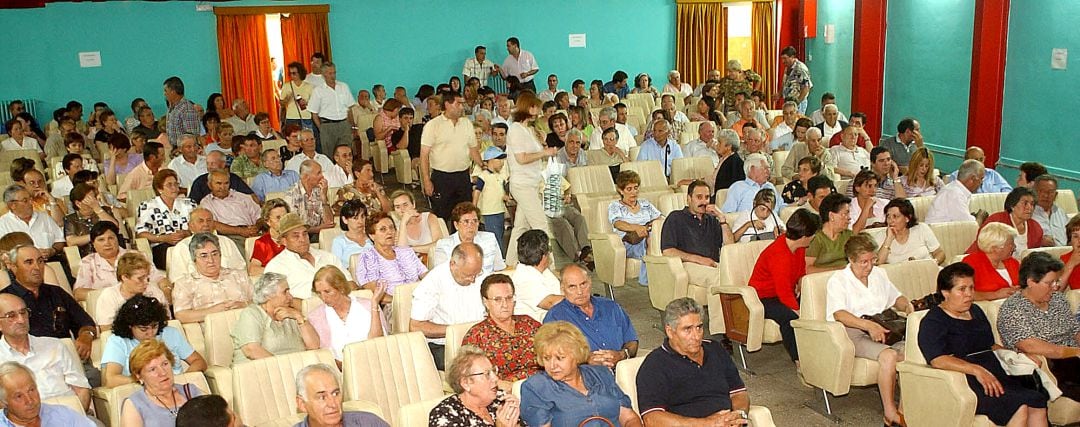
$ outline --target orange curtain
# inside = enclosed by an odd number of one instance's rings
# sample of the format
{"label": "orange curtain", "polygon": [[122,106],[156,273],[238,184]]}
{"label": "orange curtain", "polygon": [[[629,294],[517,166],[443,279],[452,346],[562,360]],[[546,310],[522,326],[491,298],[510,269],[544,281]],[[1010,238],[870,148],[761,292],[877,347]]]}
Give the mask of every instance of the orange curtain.
{"label": "orange curtain", "polygon": [[764,100],[772,100],[773,95],[777,90],[777,68],[778,54],[773,2],[754,2],[752,6],[751,39],[753,54],[753,68],[762,78],[761,90],[764,94]]}
{"label": "orange curtain", "polygon": [[676,69],[680,71],[684,82],[695,86],[705,81],[709,70],[723,70],[726,59],[727,34],[726,23],[726,11],[720,3],[677,3],[677,12]]}
{"label": "orange curtain", "polygon": [[310,69],[310,56],[317,52],[323,53],[327,58],[331,58],[331,52],[327,12],[321,13],[292,13],[288,16],[282,15],[281,20],[281,31],[284,60],[283,67],[294,61],[305,65],[305,69]]}
{"label": "orange curtain", "polygon": [[278,104],[275,98],[270,65],[270,57],[264,15],[217,15],[217,30],[222,93],[229,104],[234,99],[241,98],[247,101],[252,113],[264,112],[270,115],[272,126],[278,129]]}

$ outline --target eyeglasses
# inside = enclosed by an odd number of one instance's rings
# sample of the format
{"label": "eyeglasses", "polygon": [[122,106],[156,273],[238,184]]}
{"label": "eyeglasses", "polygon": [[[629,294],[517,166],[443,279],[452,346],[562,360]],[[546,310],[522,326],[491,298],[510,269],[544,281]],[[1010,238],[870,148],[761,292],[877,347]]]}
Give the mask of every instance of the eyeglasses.
{"label": "eyeglasses", "polygon": [[22,316],[29,318],[31,311],[29,308],[22,308],[24,309],[9,312],[1,316],[0,315],[0,319],[9,321],[13,321],[19,317]]}
{"label": "eyeglasses", "polygon": [[201,260],[208,260],[216,258],[219,258],[221,255],[220,251],[214,251],[196,254],[196,257]]}
{"label": "eyeglasses", "polygon": [[487,376],[491,378],[498,378],[498,373],[499,371],[497,366],[493,366],[492,369],[480,372],[468,374],[466,377],[482,376]]}
{"label": "eyeglasses", "polygon": [[507,297],[485,298],[497,305],[508,304],[513,304],[515,300],[515,296],[509,296]]}

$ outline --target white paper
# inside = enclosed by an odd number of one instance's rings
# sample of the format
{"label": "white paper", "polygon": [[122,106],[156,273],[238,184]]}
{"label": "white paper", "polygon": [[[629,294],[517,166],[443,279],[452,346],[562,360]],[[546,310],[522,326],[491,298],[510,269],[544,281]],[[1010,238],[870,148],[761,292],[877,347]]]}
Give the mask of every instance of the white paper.
{"label": "white paper", "polygon": [[581,33],[579,34],[569,34],[568,40],[569,42],[569,47],[574,48],[586,48],[586,33]]}
{"label": "white paper", "polygon": [[1065,70],[1067,66],[1067,59],[1068,49],[1064,48],[1052,48],[1051,68],[1059,70]]}
{"label": "white paper", "polygon": [[835,24],[828,24],[824,26],[824,38],[826,44],[831,44],[835,42]]}
{"label": "white paper", "polygon": [[84,68],[95,67],[101,67],[101,62],[100,51],[95,51],[93,52],[79,52],[78,54],[80,67]]}

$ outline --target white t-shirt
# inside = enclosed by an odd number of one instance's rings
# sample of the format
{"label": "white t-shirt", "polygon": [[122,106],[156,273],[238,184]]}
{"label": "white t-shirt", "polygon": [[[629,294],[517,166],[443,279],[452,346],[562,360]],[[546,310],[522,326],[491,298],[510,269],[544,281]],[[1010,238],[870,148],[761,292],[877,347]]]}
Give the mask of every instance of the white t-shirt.
{"label": "white t-shirt", "polygon": [[[752,237],[759,234],[773,233],[773,239],[779,234],[776,230],[778,224],[781,224],[781,221],[774,211],[762,221],[763,227],[756,229],[752,226],[746,229],[739,242],[747,242],[751,241]],[[737,230],[750,221],[753,211],[742,211],[732,225],[732,230]],[[753,219],[759,219],[756,214]]]}
{"label": "white t-shirt", "polygon": [[[464,286],[457,283],[452,276],[449,263],[444,263],[430,270],[414,291],[410,318],[419,321],[429,321],[436,324],[445,325],[480,321],[484,318],[486,311],[482,303],[480,288],[485,275],[481,273],[471,284]],[[445,344],[445,338],[427,338],[428,343]]]}
{"label": "white t-shirt", "polygon": [[[885,207],[889,201],[885,199],[874,197],[874,203],[872,209],[872,211],[866,221],[865,225],[868,226],[874,223],[885,222]],[[853,198],[850,204],[850,210],[849,227],[853,226],[861,213],[861,207],[856,199]]]}
{"label": "white t-shirt", "polygon": [[865,285],[855,277],[850,265],[836,272],[827,283],[826,320],[835,322],[834,313],[841,310],[847,311],[856,317],[879,314],[889,307],[893,306],[901,295],[899,291],[892,283],[883,269],[874,267],[867,278],[868,285]]}
{"label": "white t-shirt", "polygon": [[886,262],[890,264],[913,260],[932,259],[931,253],[939,249],[940,244],[930,227],[924,223],[919,223],[913,227],[909,228],[907,241],[901,245],[895,238],[889,246],[889,253]]}
{"label": "white t-shirt", "polygon": [[562,295],[559,279],[549,270],[540,273],[534,266],[519,264],[512,274],[511,279],[515,284],[515,315],[528,315],[541,323],[548,312],[537,305],[550,295]]}
{"label": "white t-shirt", "polygon": [[519,164],[515,154],[537,153],[544,149],[532,130],[520,123],[512,123],[509,128],[507,136],[507,160],[510,171],[510,184],[532,184],[539,185],[543,169],[546,162],[541,159],[527,164]]}
{"label": "white t-shirt", "polygon": [[869,154],[864,148],[857,146],[850,150],[841,145],[830,147],[830,151],[836,161],[836,168],[843,169],[856,173],[864,168],[869,168],[870,164],[870,159]]}

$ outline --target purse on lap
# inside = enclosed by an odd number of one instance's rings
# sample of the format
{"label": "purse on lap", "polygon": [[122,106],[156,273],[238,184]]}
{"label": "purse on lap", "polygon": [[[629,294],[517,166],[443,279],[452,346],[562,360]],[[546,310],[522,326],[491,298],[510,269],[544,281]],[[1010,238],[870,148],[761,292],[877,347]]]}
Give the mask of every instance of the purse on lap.
{"label": "purse on lap", "polygon": [[884,344],[891,346],[892,345],[903,340],[906,333],[906,326],[907,318],[900,316],[894,309],[890,308],[881,313],[873,315],[865,315],[860,317],[864,319],[870,320],[885,328],[888,331],[886,335]]}

